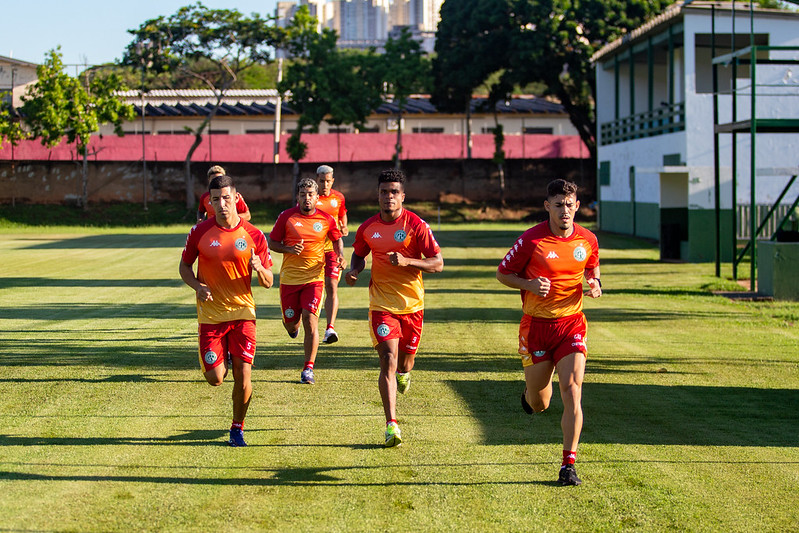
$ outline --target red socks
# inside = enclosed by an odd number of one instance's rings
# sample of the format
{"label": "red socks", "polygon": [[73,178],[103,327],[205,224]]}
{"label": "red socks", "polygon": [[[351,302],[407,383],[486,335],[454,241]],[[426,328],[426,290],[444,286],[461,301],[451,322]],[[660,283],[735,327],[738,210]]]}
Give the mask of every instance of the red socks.
{"label": "red socks", "polygon": [[309,368],[313,369],[314,367],[314,362],[308,361],[306,361],[304,368]]}
{"label": "red socks", "polygon": [[232,422],[231,429],[239,429],[243,430],[243,421],[237,421],[233,420]]}
{"label": "red socks", "polygon": [[576,451],[563,450],[563,455],[562,466],[571,465],[575,464],[576,456]]}

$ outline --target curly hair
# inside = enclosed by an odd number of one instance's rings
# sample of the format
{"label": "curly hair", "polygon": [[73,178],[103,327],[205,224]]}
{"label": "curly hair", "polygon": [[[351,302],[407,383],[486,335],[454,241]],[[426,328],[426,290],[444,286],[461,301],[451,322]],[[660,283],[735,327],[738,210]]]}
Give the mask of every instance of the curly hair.
{"label": "curly hair", "polygon": [[559,195],[569,196],[573,194],[576,195],[578,191],[578,186],[573,182],[562,179],[556,179],[549,183],[547,187],[547,198],[552,198]]}
{"label": "curly hair", "polygon": [[313,189],[314,191],[318,193],[318,183],[313,179],[306,177],[299,179],[296,190],[297,195],[302,189],[309,188]]}
{"label": "curly hair", "polygon": [[405,174],[402,170],[396,169],[388,169],[381,172],[378,179],[378,187],[380,183],[394,182],[399,183],[402,187],[404,189],[406,178]]}

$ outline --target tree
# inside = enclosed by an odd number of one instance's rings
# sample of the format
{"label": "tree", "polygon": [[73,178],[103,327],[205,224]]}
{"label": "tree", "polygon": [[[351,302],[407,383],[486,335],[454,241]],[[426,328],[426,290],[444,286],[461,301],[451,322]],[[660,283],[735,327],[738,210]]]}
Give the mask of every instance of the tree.
{"label": "tree", "polygon": [[37,67],[38,82],[29,87],[23,98],[22,114],[32,137],[40,139],[43,145],[52,147],[57,145],[66,137],[68,143],[75,143],[77,151],[82,157],[82,185],[81,204],[85,210],[88,206],[88,150],[92,134],[98,132],[100,124],[112,123],[116,134],[122,136],[122,122],[133,119],[135,115],[133,106],[125,103],[115,94],[124,88],[119,79],[114,75],[92,80],[85,86],[77,79],[71,77],[64,72],[61,54],[58,50],[51,50],[42,64]]}
{"label": "tree", "polygon": [[[0,100],[0,148],[4,142],[9,142],[14,146],[21,140],[25,139],[27,135],[20,124],[20,118],[11,104],[6,104]],[[5,93],[0,93],[0,98],[4,96]]]}
{"label": "tree", "polygon": [[395,168],[400,169],[402,147],[401,139],[402,129],[402,117],[409,98],[412,94],[425,91],[429,86],[431,80],[430,76],[431,68],[430,63],[419,43],[413,39],[410,31],[407,27],[403,27],[398,39],[389,38],[385,45],[385,52],[382,57],[384,67],[383,71],[384,89],[386,95],[392,95],[394,103],[397,107],[397,136],[394,160]]}
{"label": "tree", "polygon": [[289,93],[289,103],[293,111],[299,115],[296,128],[287,141],[286,148],[294,163],[295,182],[299,174],[299,162],[307,154],[307,144],[301,141],[301,137],[306,128],[313,133],[317,132],[322,120],[334,125],[350,124],[362,129],[370,112],[380,104],[380,73],[378,60],[373,52],[365,53],[354,53],[340,50],[336,47],[337,37],[335,31],[325,28],[319,33],[316,29],[316,19],[311,16],[307,6],[301,6],[287,28],[286,50],[292,59],[278,88],[282,92]]}
{"label": "tree", "polygon": [[168,17],[160,17],[144,21],[137,30],[128,30],[134,37],[123,56],[123,64],[160,72],[167,72],[192,78],[201,85],[212,90],[217,98],[208,113],[195,129],[187,128],[195,138],[185,158],[186,206],[190,209],[195,206],[194,179],[191,173],[191,158],[201,143],[203,134],[215,116],[227,91],[234,87],[242,73],[255,65],[271,62],[271,52],[281,39],[282,31],[270,25],[272,18],[264,18],[254,13],[248,18],[235,9],[208,9],[201,3],[179,8],[176,13]]}
{"label": "tree", "polygon": [[[434,93],[443,100],[452,100],[459,94],[452,94],[440,84],[461,74],[468,77],[460,86],[474,87],[474,78],[500,71],[503,84],[516,86],[539,82],[547,86],[547,92],[559,99],[594,159],[596,155],[596,126],[594,110],[595,74],[590,57],[607,43],[623,35],[662,11],[673,0],[586,0],[579,2],[568,0],[446,0],[442,7],[436,47],[439,60],[434,66],[437,85]],[[469,41],[468,55],[474,59],[459,64],[465,55],[457,46]],[[468,1],[473,9],[463,6]],[[491,17],[489,22],[480,17]]]}

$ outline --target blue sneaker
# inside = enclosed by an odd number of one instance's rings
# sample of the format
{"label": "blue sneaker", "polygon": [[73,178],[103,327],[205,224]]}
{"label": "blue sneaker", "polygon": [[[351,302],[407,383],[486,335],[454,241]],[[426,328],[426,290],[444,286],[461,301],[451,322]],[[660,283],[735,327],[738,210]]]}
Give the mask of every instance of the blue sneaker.
{"label": "blue sneaker", "polygon": [[314,373],[312,368],[306,367],[301,373],[301,383],[306,384],[315,384]]}
{"label": "blue sneaker", "polygon": [[246,447],[247,445],[244,439],[243,434],[243,429],[230,429],[230,437],[228,443],[231,447]]}
{"label": "blue sneaker", "polygon": [[299,333],[299,329],[292,333],[288,333],[289,337],[293,339],[297,338]]}

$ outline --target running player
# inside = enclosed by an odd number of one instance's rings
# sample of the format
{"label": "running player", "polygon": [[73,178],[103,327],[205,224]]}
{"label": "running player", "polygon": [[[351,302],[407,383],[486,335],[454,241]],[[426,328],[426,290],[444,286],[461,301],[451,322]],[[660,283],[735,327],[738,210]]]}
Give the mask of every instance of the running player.
{"label": "running player", "polygon": [[302,178],[297,185],[297,206],[280,214],[269,237],[270,244],[275,251],[283,254],[279,285],[283,324],[290,337],[297,338],[301,319],[304,331],[305,364],[301,374],[301,383],[315,384],[314,367],[319,343],[318,317],[324,289],[325,243],[328,238],[332,243],[338,268],[343,268],[347,265],[343,255],[343,244],[337,222],[331,216],[316,208],[318,197],[318,184],[311,178]]}
{"label": "running player", "polygon": [[[215,214],[213,205],[210,199],[209,192],[205,191],[200,198],[197,216],[197,224],[209,218],[213,218]],[[236,203],[236,211],[243,220],[248,221],[251,219],[251,214],[246,203],[241,195],[237,192]],[[214,165],[207,171],[207,176],[209,183],[214,177],[219,176],[226,175],[225,169],[218,165]]]}
{"label": "running player", "polygon": [[549,183],[544,206],[549,216],[548,220],[529,229],[517,240],[498,267],[497,279],[508,287],[520,289],[524,314],[519,328],[519,352],[524,370],[526,387],[521,397],[522,408],[529,414],[546,410],[551,401],[553,373],[557,369],[564,410],[561,422],[563,433],[563,458],[558,481],[560,485],[581,485],[574,466],[583,419],[581,399],[587,353],[586,338],[587,321],[582,311],[584,278],[589,288],[585,294],[596,299],[602,295],[597,240],[593,233],[573,222],[580,204],[576,197],[577,187],[574,183],[559,179]]}
{"label": "running player", "polygon": [[386,420],[385,447],[400,445],[402,441],[396,413],[396,392],[405,393],[410,385],[410,372],[413,367],[422,332],[424,308],[424,293],[422,272],[434,273],[443,271],[443,256],[428,224],[415,214],[403,208],[405,196],[405,174],[399,170],[384,170],[378,178],[379,214],[372,216],[358,228],[355,239],[351,270],[344,277],[348,285],[354,286],[365,265],[365,257],[372,253],[371,281],[369,285],[369,322],[373,345],[379,355],[380,369],[378,384]]}
{"label": "running player", "polygon": [[[329,344],[337,342],[340,338],[334,327],[339,304],[337,287],[341,276],[341,270],[338,266],[337,258],[333,250],[332,243],[328,240],[325,245],[325,310],[327,325],[323,339],[324,343]],[[347,219],[347,211],[345,205],[345,198],[342,193],[332,188],[334,182],[333,169],[327,165],[320,165],[316,172],[319,189],[319,198],[317,202],[317,208],[333,217],[336,221],[342,236],[348,236]]]}
{"label": "running player", "polygon": [[[205,378],[212,386],[220,386],[227,374],[226,356],[230,353],[234,382],[232,397],[233,405],[233,420],[230,431],[229,445],[236,447],[247,445],[243,436],[243,427],[252,392],[251,371],[256,348],[255,305],[251,288],[252,273],[256,272],[260,286],[268,288],[273,284],[272,263],[266,238],[262,232],[240,217],[235,208],[237,194],[232,178],[222,175],[213,178],[209,185],[210,198],[214,208],[215,216],[193,227],[188,236],[179,267],[181,279],[196,292],[199,329],[199,355]],[[193,263],[198,260],[197,275],[193,270]]]}

